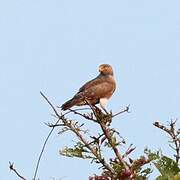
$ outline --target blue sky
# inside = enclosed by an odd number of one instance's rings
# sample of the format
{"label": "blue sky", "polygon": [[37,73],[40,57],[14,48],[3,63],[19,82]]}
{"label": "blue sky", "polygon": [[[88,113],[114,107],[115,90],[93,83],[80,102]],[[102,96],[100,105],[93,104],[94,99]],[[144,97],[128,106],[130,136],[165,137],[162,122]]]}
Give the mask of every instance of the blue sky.
{"label": "blue sky", "polygon": [[[137,157],[143,153],[143,149],[147,146],[155,150],[162,148],[165,154],[172,155],[167,143],[168,138],[152,126],[153,122],[159,120],[164,123],[173,118],[179,118],[180,96],[180,86],[179,82],[180,72],[180,20],[179,1],[155,0],[148,1],[142,0],[133,1],[107,0],[92,1],[69,0],[63,1],[31,0],[7,0],[0,2],[0,80],[1,84],[0,103],[1,124],[0,137],[1,147],[0,160],[0,179],[14,180],[15,176],[8,170],[8,161],[13,161],[20,172],[30,179],[32,178],[36,162],[43,142],[49,130],[43,123],[52,121],[50,108],[40,96],[39,91],[43,91],[56,105],[60,105],[74,94],[83,83],[97,76],[97,68],[102,63],[108,63],[113,66],[117,83],[117,90],[108,105],[108,109],[112,109],[115,112],[131,103],[131,113],[115,118],[112,125],[118,129],[129,144],[133,143],[137,148],[133,156]],[[95,173],[100,173],[96,166],[85,161],[61,157],[58,153],[59,149],[72,142],[73,136],[64,135],[59,137],[56,131],[51,137],[41,163],[38,175],[39,179],[62,178],[69,180],[76,179],[83,180]]]}

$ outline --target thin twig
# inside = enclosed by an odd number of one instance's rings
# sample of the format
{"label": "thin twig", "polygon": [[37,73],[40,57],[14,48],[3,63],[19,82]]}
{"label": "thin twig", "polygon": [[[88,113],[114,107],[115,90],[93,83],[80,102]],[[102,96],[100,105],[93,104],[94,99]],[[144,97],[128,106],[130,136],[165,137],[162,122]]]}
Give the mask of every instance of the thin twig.
{"label": "thin twig", "polygon": [[26,178],[21,175],[20,174],[14,167],[14,163],[9,162],[9,169],[13,171],[13,173],[14,171],[16,175],[20,178],[24,180],[28,180]]}
{"label": "thin twig", "polygon": [[[36,166],[33,179],[34,180],[36,179],[37,174],[40,162],[44,151],[47,143],[51,135],[54,130],[55,126],[52,126],[52,128],[48,134],[48,136],[46,138],[42,147],[42,149],[39,155],[39,156]],[[59,122],[64,116],[65,115],[71,112],[69,111],[64,114],[63,114],[60,116],[57,112],[55,108],[52,104],[42,92],[40,92],[41,96],[46,100],[51,107],[55,113],[55,114],[58,118],[58,119],[55,124],[56,126]]]}
{"label": "thin twig", "polygon": [[88,116],[84,114],[79,113],[77,110],[70,109],[68,110],[73,112],[73,113],[85,118],[89,120],[91,120],[97,123],[97,120]]}
{"label": "thin twig", "polygon": [[113,115],[112,114],[112,118],[118,115],[126,112],[130,113],[129,110],[130,105],[127,105],[129,106],[125,106],[127,107],[123,110]]}
{"label": "thin twig", "polygon": [[[73,110],[77,111],[90,110],[90,108],[74,108]],[[56,106],[58,108],[62,108],[60,106]]]}
{"label": "thin twig", "polygon": [[[40,91],[41,96],[46,100],[51,107],[55,113],[57,117],[61,118],[59,114],[57,112],[55,108],[45,95],[41,92]],[[59,120],[58,119],[58,121],[59,121]]]}
{"label": "thin twig", "polygon": [[130,145],[126,151],[122,156],[122,158],[125,158],[126,157],[136,149],[136,147],[132,147],[133,144],[130,144]]}
{"label": "thin twig", "polygon": [[41,151],[38,159],[35,171],[34,175],[33,180],[35,180],[37,175],[38,170],[41,158],[45,149],[47,142],[51,135],[54,129],[54,127],[53,127],[48,134],[47,138],[46,138]]}
{"label": "thin twig", "polygon": [[99,142],[101,137],[103,137],[105,135],[104,134],[98,135],[98,137],[93,136],[89,136],[94,140],[90,142],[89,145],[96,143],[94,142]]}
{"label": "thin twig", "polygon": [[51,128],[55,126],[55,127],[58,126],[64,126],[64,124],[59,124],[61,123],[56,124],[50,123],[44,123],[46,126],[51,127]]}

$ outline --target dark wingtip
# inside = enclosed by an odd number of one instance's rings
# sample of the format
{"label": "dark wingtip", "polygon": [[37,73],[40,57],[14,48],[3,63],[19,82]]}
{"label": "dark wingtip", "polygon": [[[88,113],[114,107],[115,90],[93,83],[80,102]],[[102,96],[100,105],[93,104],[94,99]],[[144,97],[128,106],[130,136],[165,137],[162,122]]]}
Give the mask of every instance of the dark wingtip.
{"label": "dark wingtip", "polygon": [[60,107],[62,109],[60,110],[66,111],[64,110],[68,110],[67,109],[64,104]]}
{"label": "dark wingtip", "polygon": [[67,110],[72,107],[72,101],[70,100],[66,102],[61,106],[61,110],[65,111],[66,110]]}

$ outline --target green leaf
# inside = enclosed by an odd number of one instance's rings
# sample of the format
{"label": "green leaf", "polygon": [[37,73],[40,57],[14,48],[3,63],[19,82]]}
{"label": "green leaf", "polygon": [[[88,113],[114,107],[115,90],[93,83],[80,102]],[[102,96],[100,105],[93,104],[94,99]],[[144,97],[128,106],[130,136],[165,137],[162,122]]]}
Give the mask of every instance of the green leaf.
{"label": "green leaf", "polygon": [[154,164],[161,174],[160,178],[159,176],[157,179],[159,180],[158,178],[162,179],[161,178],[161,176],[164,178],[167,179],[176,175],[180,172],[180,170],[177,163],[172,159],[166,156],[161,156],[160,159],[156,160],[154,163]]}
{"label": "green leaf", "polygon": [[[160,173],[161,175],[156,178],[158,180],[172,180],[175,176],[177,180],[177,177],[176,177],[179,173],[180,172],[180,168],[179,168],[177,163],[172,159],[166,156],[162,155],[162,153],[161,151],[153,152],[150,150],[146,148],[144,151],[146,155],[147,155],[149,160],[151,160]],[[180,179],[179,176],[178,178]]]}
{"label": "green leaf", "polygon": [[144,177],[146,177],[154,171],[152,169],[148,167],[148,168],[145,169],[141,171],[141,175],[142,173]]}
{"label": "green leaf", "polygon": [[81,142],[77,142],[74,146],[74,148],[65,147],[65,148],[59,151],[60,155],[61,155],[69,157],[76,157],[84,159],[88,159],[93,157],[89,155],[89,153],[85,147]]}
{"label": "green leaf", "polygon": [[158,180],[169,180],[168,176],[159,176],[155,179]]}
{"label": "green leaf", "polygon": [[148,157],[148,158],[150,161],[155,160],[160,158],[161,152],[160,151],[154,152],[153,152],[150,150],[146,148],[144,151],[144,152]]}

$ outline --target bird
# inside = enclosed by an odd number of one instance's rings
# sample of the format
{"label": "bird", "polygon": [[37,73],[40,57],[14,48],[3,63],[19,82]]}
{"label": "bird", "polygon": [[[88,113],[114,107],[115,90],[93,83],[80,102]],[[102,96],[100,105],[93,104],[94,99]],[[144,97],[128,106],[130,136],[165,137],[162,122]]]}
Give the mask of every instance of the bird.
{"label": "bird", "polygon": [[109,99],[110,99],[114,92],[116,88],[116,82],[114,78],[114,75],[112,66],[108,64],[101,64],[98,69],[99,71],[99,75],[95,78],[91,80],[84,84],[74,96],[74,97],[69,100],[63,104],[62,103],[61,109],[64,111],[69,109],[74,106],[78,106],[89,105],[95,106],[96,104],[100,104],[101,107],[104,111],[105,109],[105,108]]}

